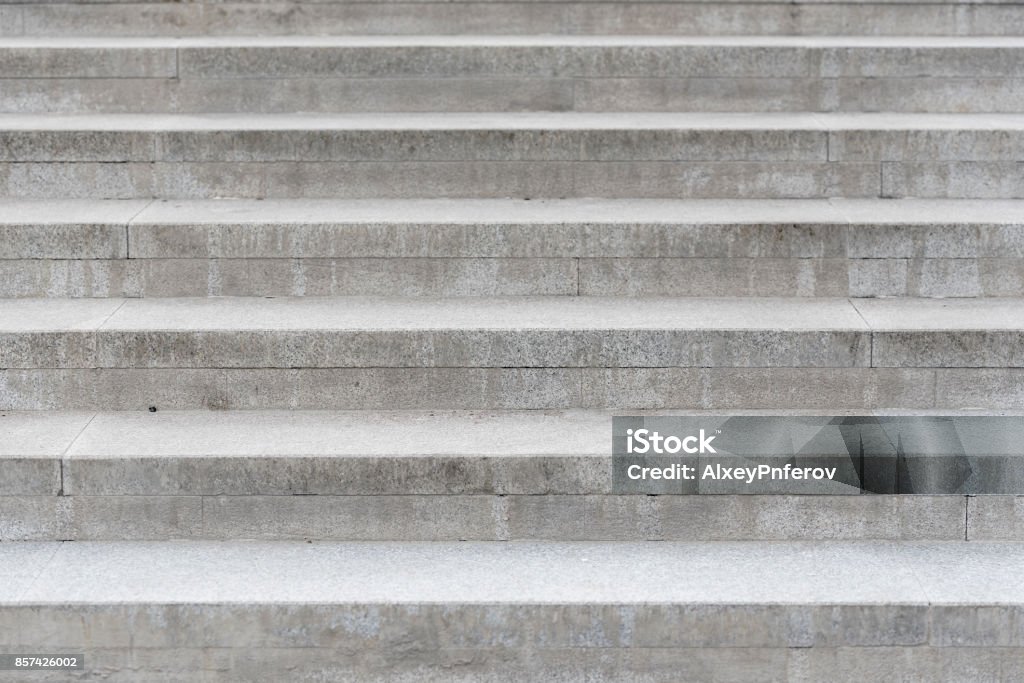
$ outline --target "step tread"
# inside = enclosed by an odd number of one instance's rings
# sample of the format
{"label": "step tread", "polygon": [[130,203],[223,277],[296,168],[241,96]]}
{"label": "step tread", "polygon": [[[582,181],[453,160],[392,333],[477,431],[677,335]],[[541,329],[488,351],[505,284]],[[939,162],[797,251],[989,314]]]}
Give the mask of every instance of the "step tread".
{"label": "step tread", "polygon": [[[41,411],[29,412],[7,411],[0,413],[0,459],[111,459],[225,457],[229,458],[302,457],[429,457],[438,455],[480,458],[518,458],[532,456],[567,456],[608,457],[611,419],[623,411],[581,410],[485,411],[428,410],[354,411],[302,410],[111,412]],[[736,414],[796,417],[821,415],[1024,416],[1022,410],[779,410],[668,411],[632,410],[630,415],[713,416]]]}
{"label": "step tread", "polygon": [[498,456],[513,457],[533,455],[606,455],[611,411],[440,411],[161,411],[157,413],[125,412],[6,412],[0,422],[5,437],[0,440],[0,457],[66,458],[236,456],[322,456],[326,457],[399,455],[412,457],[436,455]]}
{"label": "step tread", "polygon": [[1024,131],[1024,117],[1014,113],[954,113],[774,112],[525,112],[437,113],[376,112],[372,113],[207,114],[40,114],[0,113],[0,132],[41,132],[90,131],[138,133],[233,131],[304,132],[394,130],[449,131],[521,130],[598,131],[672,130],[731,131],[763,130],[828,132],[833,131],[902,131],[925,130],[948,131]]}
{"label": "step tread", "polygon": [[927,199],[668,199],[383,199],[149,200],[34,200],[0,199],[0,226],[33,226],[102,224],[143,226],[184,225],[213,226],[390,224],[441,225],[467,224],[486,225],[543,224],[585,225],[662,223],[679,225],[786,224],[1010,224],[1024,224],[1024,200]]}
{"label": "step tread", "polygon": [[[568,225],[641,224],[660,223],[683,225],[706,224],[724,225],[739,224],[803,223],[880,224],[906,223],[921,224],[1024,224],[1024,200],[917,199],[835,199],[702,200],[674,199],[547,199],[527,200],[505,199],[344,200],[233,200],[153,201],[130,220],[132,225],[244,225],[290,223],[337,224],[347,223],[486,224],[498,225],[559,223]],[[47,218],[47,203],[27,201],[5,215]]]}
{"label": "step tread", "polygon": [[487,297],[416,298],[396,297],[283,297],[279,298],[217,297],[211,298],[90,299],[0,299],[0,333],[83,331],[110,332],[139,331],[267,331],[448,331],[467,330],[571,332],[577,330],[644,330],[909,331],[1024,330],[1024,298],[953,299],[867,299],[732,297],[723,298]]}
{"label": "step tread", "polygon": [[0,586],[0,605],[96,604],[361,604],[416,605],[444,603],[467,605],[752,605],[756,606],[851,605],[890,610],[893,605],[932,605],[967,606],[1024,604],[1024,584],[1019,569],[1024,560],[1024,545],[995,543],[761,542],[649,543],[536,542],[470,543],[364,542],[360,543],[228,542],[91,542],[0,544],[0,565],[9,579]]}

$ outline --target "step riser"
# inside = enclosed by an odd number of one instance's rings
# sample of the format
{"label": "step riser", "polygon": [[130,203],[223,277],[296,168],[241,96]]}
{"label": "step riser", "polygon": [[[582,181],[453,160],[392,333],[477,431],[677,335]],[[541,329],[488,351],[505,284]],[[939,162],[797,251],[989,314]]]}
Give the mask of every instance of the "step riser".
{"label": "step riser", "polygon": [[[1019,646],[990,646],[987,630],[1016,616],[1011,609],[964,606],[881,605],[877,606],[801,606],[563,605],[521,606],[445,604],[437,605],[267,605],[258,603],[242,605],[168,605],[3,607],[3,631],[12,633],[11,645],[38,643],[86,654],[86,665],[113,672],[112,681],[133,681],[148,674],[161,681],[322,680],[326,671],[337,681],[513,681],[526,679],[612,681],[628,678],[661,683],[703,679],[707,673],[736,682],[803,680],[858,681],[897,677],[904,680],[1005,680],[1015,671],[1024,650]],[[37,680],[67,680],[34,671]],[[174,624],[177,640],[170,639],[167,624]]]}
{"label": "step riser", "polygon": [[[130,648],[119,640],[114,646],[89,649],[88,665],[105,670],[108,682],[136,682],[146,675],[165,683],[190,683],[196,680],[231,683],[239,680],[273,683],[283,680],[321,682],[325,671],[341,683],[389,683],[396,680],[413,680],[433,683],[515,682],[525,680],[579,680],[614,683],[626,678],[654,683],[676,683],[681,680],[702,680],[711,675],[739,683],[761,683],[765,681],[820,680],[847,683],[894,678],[898,680],[1006,680],[1019,670],[1019,662],[1024,653],[1020,647],[942,647],[912,646],[760,648],[699,647],[685,648],[578,648],[572,649],[452,648],[411,655],[405,650],[351,650],[332,647],[220,648],[195,647]],[[38,631],[49,634],[72,619],[91,623],[93,612],[74,612],[48,618]],[[33,681],[65,681],[67,675],[33,671]],[[212,628],[244,628],[243,622],[221,617]],[[80,652],[93,640],[71,640],[71,651]],[[117,623],[135,623],[131,613],[111,617]],[[172,623],[193,623],[192,613]],[[264,623],[277,623],[277,615],[267,614]]]}
{"label": "step riser", "polygon": [[1024,79],[987,78],[982,73],[978,78],[878,79],[815,79],[747,78],[554,80],[494,79],[265,79],[202,81],[146,79],[0,79],[0,113],[214,113],[367,112],[626,111],[853,112],[862,111],[980,113],[1016,113],[1023,109]]}
{"label": "step riser", "polygon": [[680,197],[781,198],[860,197],[1015,198],[1024,196],[1024,167],[1017,161],[1024,153],[1024,131],[1012,128],[992,130],[821,130],[822,123],[806,122],[807,129],[760,130],[639,128],[628,130],[602,129],[367,130],[57,131],[10,130],[3,134],[0,158],[0,195],[15,198],[267,197],[272,198],[335,197]]}
{"label": "step riser", "polygon": [[94,260],[0,260],[0,297],[122,297],[237,296],[469,296],[578,295],[578,276],[576,259],[494,259],[480,258],[372,259],[239,259],[210,261],[195,259]]}
{"label": "step riser", "polygon": [[389,79],[422,78],[443,80],[476,78],[541,80],[622,78],[627,79],[690,78],[865,79],[932,78],[969,79],[981,77],[1012,80],[1024,78],[1019,40],[1012,45],[985,47],[983,42],[966,46],[901,46],[881,43],[857,47],[831,47],[788,45],[672,44],[658,39],[609,40],[607,44],[573,44],[545,38],[536,44],[509,44],[509,40],[452,39],[453,45],[315,45],[316,38],[303,40],[314,44],[205,47],[188,43],[134,47],[129,43],[112,47],[77,46],[72,44],[33,46],[32,41],[0,44],[0,66],[6,79],[59,78],[179,79],[182,83],[244,79],[318,78]]}
{"label": "step riser", "polygon": [[[0,332],[0,367],[11,369],[162,369],[291,368],[295,369],[540,368],[564,369],[637,368],[1024,368],[1024,332],[1013,329],[866,330],[862,329],[785,329],[786,323],[762,329],[728,329],[730,322],[720,323],[722,329],[692,329],[652,325],[666,309],[648,309],[652,319],[636,329],[623,329],[621,323],[603,329],[584,317],[579,329],[546,329],[543,320],[522,329],[471,329],[445,329],[440,321],[434,329],[421,329],[422,322],[410,322],[410,329],[336,329],[203,329],[212,313],[197,311],[196,329],[160,330],[161,322],[145,322],[155,316],[175,328],[174,318],[188,309],[169,308],[141,313],[141,320],[129,314],[105,324],[130,328],[101,330]],[[252,309],[251,316],[274,316],[274,309]],[[714,307],[693,311],[688,315],[716,315]],[[2,309],[18,317],[18,306]],[[313,320],[324,310],[308,309]]]}
{"label": "step riser", "polygon": [[[816,646],[948,646],[944,629],[930,634],[933,619],[974,616],[977,607],[895,604],[842,606],[829,604],[753,605],[625,605],[560,603],[532,605],[464,604],[452,600],[435,605],[410,605],[373,602],[357,604],[268,604],[255,601],[248,604],[119,605],[3,607],[3,627],[19,646],[27,634],[48,623],[55,627],[38,642],[50,647],[91,641],[90,624],[109,637],[130,637],[130,625],[138,630],[134,647],[269,648],[331,648],[341,652],[390,654],[389,649],[403,645],[416,657],[433,658],[448,648],[512,650],[516,648],[573,649],[621,648],[634,650],[707,647],[708,640],[732,631],[731,648],[794,648]],[[978,647],[990,635],[980,626],[965,632],[962,647]],[[183,624],[184,632],[168,632],[167,624]],[[236,623],[238,628],[223,628],[224,623]],[[19,618],[26,628],[18,630]]]}
{"label": "step riser", "polygon": [[547,332],[542,330],[366,331],[318,330],[286,332],[250,331],[142,332],[0,333],[0,367],[11,369],[51,369],[268,368],[657,368],[669,367],[740,368],[1024,368],[1024,335],[1019,331],[860,332],[856,331],[703,331],[598,329]]}
{"label": "step riser", "polygon": [[0,541],[93,540],[232,540],[461,541],[559,540],[563,541],[880,540],[955,540],[1024,539],[1024,521],[1019,514],[996,526],[993,517],[1023,500],[1012,496],[853,496],[717,495],[695,496],[538,495],[269,495],[198,496],[176,495],[50,495],[0,496]]}
{"label": "step riser", "polygon": [[418,162],[327,162],[207,163],[185,162],[129,163],[0,163],[0,196],[19,199],[101,198],[106,199],[165,198],[416,198],[461,197],[576,198],[601,196],[612,198],[719,198],[766,199],[842,197],[859,198],[900,197],[988,199],[1024,198],[1024,168],[1017,162],[838,163],[834,162],[525,162],[465,161],[454,163]]}
{"label": "step riser", "polygon": [[[577,501],[576,511],[611,510],[613,505],[622,505],[624,510],[643,510],[643,496],[614,496],[613,458],[606,454],[609,444],[605,442],[588,455],[486,455],[484,445],[479,455],[377,455],[372,453],[318,457],[297,455],[221,456],[162,455],[158,457],[103,457],[29,458],[5,455],[0,463],[5,478],[0,496],[45,495],[71,497],[109,496],[266,497],[313,504],[313,498],[386,496],[396,500],[406,496],[412,504],[438,496],[519,496],[518,503],[532,509],[543,509],[543,496],[555,497],[554,510]],[[1024,458],[1019,454],[965,455],[963,464],[972,470],[969,479],[945,457],[913,456],[902,460],[903,479],[898,483],[893,469],[885,486],[893,492],[924,498],[952,492],[971,496],[997,494],[1013,496],[1024,492]],[[822,488],[809,488],[806,481],[782,485],[756,485],[722,480],[685,495],[727,498],[729,494],[776,493],[800,509],[828,505]],[[800,452],[803,463],[848,463],[850,458],[829,453]],[[881,500],[877,496],[857,495],[858,489],[842,483],[831,488],[828,494],[853,500]],[[739,460],[711,454],[697,460],[700,471],[712,463],[729,465]],[[607,423],[584,436],[600,443],[607,434]]]}
{"label": "step riser", "polygon": [[145,410],[152,405],[165,409],[546,409],[571,408],[648,409],[764,409],[787,408],[818,409],[934,408],[941,409],[982,408],[1007,409],[1024,407],[1024,370],[976,368],[944,369],[908,368],[675,368],[633,369],[420,369],[354,368],[350,369],[147,369],[7,370],[0,372],[0,410]]}
{"label": "step riser", "polygon": [[647,259],[503,258],[416,258],[312,259],[264,259],[0,260],[0,298],[49,297],[358,296],[682,296],[921,297],[1024,297],[1024,260],[1018,258],[894,259],[728,258]]}
{"label": "step riser", "polygon": [[823,3],[711,3],[633,2],[503,3],[499,2],[435,3],[165,3],[128,4],[50,4],[0,5],[0,33],[8,35],[169,35],[364,34],[625,34],[729,35],[742,34],[815,35],[1024,35],[1024,23],[1017,5],[970,3],[909,4]]}
{"label": "step riser", "polygon": [[623,47],[610,46],[310,47],[139,48],[9,47],[0,50],[0,112],[246,112],[343,111],[799,111],[1020,112],[1024,81],[1022,47],[847,48],[738,46],[647,46],[640,44]]}
{"label": "step riser", "polygon": [[[322,163],[373,163],[420,164],[457,162],[538,164],[567,163],[740,163],[779,162],[783,172],[787,165],[872,166],[876,174],[879,163],[893,170],[908,166],[949,163],[1014,164],[1024,155],[1024,129],[1011,117],[1005,117],[1006,126],[992,129],[915,129],[911,122],[896,130],[873,129],[829,130],[829,123],[801,117],[797,122],[771,118],[764,127],[725,123],[718,129],[703,116],[689,128],[685,120],[668,122],[663,115],[652,122],[582,117],[547,127],[545,118],[512,119],[506,124],[482,125],[462,117],[448,123],[443,119],[427,122],[427,129],[417,130],[417,118],[402,119],[390,126],[372,123],[364,116],[348,119],[316,118],[274,119],[263,129],[239,129],[226,122],[223,129],[192,130],[188,119],[178,125],[186,130],[139,130],[136,118],[125,123],[125,130],[95,130],[96,122],[78,124],[71,118],[68,130],[10,129],[0,132],[0,159],[8,169],[13,164],[136,162],[159,164],[253,164],[291,162],[302,168]],[[197,128],[218,125],[216,119],[191,123]],[[965,119],[963,126],[988,125],[987,121]],[[29,127],[20,116],[13,125]]]}

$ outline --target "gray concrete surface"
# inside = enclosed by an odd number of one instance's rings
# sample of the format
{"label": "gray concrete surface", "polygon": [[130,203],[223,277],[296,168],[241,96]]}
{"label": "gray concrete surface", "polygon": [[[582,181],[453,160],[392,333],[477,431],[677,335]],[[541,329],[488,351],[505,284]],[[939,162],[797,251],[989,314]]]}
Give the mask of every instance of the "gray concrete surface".
{"label": "gray concrete surface", "polygon": [[0,115],[2,196],[18,198],[97,198],[324,197],[653,197],[734,198],[906,197],[1002,199],[1021,198],[1020,167],[1013,159],[1024,137],[1019,117],[1003,114],[868,114],[536,113],[161,116],[157,115]]}
{"label": "gray concrete surface", "polygon": [[1017,7],[1011,2],[888,2],[876,3],[846,2],[705,2],[599,3],[583,1],[563,3],[531,2],[526,12],[521,4],[504,2],[442,3],[411,0],[407,2],[330,2],[326,3],[282,2],[141,3],[136,7],[123,3],[4,3],[0,8],[5,21],[0,24],[6,35],[174,35],[223,34],[232,35],[336,33],[341,34],[496,34],[698,34],[806,34],[981,35],[1024,35],[1024,27]]}
{"label": "gray concrete surface", "polygon": [[1024,671],[1021,610],[1024,471],[1010,443],[998,443],[999,473],[954,495],[741,495],[725,484],[712,495],[624,495],[611,488],[608,428],[612,414],[641,411],[1012,413],[1024,412],[1024,122],[1024,19],[1019,2],[920,1],[472,2],[0,2],[0,271],[0,629],[0,641],[13,650],[86,652],[88,677],[110,680],[781,681],[1013,681]]}

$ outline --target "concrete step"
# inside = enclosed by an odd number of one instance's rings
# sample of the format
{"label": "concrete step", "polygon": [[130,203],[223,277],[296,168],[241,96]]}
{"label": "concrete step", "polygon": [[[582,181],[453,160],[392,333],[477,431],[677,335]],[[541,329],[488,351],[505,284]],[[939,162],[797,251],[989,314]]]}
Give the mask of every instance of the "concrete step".
{"label": "concrete step", "polygon": [[[865,299],[631,298],[578,297],[460,298],[277,298],[106,299],[94,300],[26,299],[0,301],[5,346],[0,352],[0,365],[7,368],[174,368],[241,367],[277,368],[568,367],[1023,367],[1024,300],[1013,298],[974,300]],[[756,342],[770,340],[772,348],[761,348]]]}
{"label": "concrete step", "polygon": [[[738,484],[731,495],[713,487],[695,494],[643,495],[613,486],[612,415],[609,411],[281,411],[161,412],[10,412],[0,414],[0,540],[314,539],[319,540],[646,540],[657,541],[867,539],[910,540],[1024,540],[1024,462],[1015,443],[987,456],[1008,456],[1007,462],[994,468],[970,465],[977,473],[958,485],[883,495],[857,495],[858,488],[837,487],[831,496],[798,484],[770,495]],[[772,410],[755,414],[805,417],[813,412]],[[713,419],[706,412],[674,411],[670,414]]]}
{"label": "concrete step", "polygon": [[289,299],[19,299],[0,301],[0,409],[272,408],[399,409],[426,408],[792,408],[830,406],[836,408],[1012,408],[1024,401],[1024,303],[1019,299],[817,299],[529,297],[509,298],[307,298]]}
{"label": "concrete step", "polygon": [[1024,38],[821,37],[523,36],[305,36],[299,37],[139,38],[0,38],[0,111],[52,113],[211,112],[266,113],[368,111],[798,111],[1020,112],[1024,106]]}
{"label": "concrete step", "polygon": [[505,296],[530,295],[661,296],[904,296],[937,297],[1024,296],[1024,202],[961,200],[632,200],[522,200],[12,201],[0,202],[0,297],[381,296]]}
{"label": "concrete step", "polygon": [[392,197],[609,197],[764,198],[879,197],[1016,198],[1024,196],[1024,169],[1019,162],[1024,141],[1024,118],[1012,115],[891,114],[503,113],[498,114],[174,115],[0,115],[0,195],[12,198]]}
{"label": "concrete step", "polygon": [[659,0],[636,2],[579,0],[518,2],[483,0],[464,2],[443,2],[412,0],[317,2],[281,0],[182,2],[30,2],[26,0],[7,0],[0,4],[0,31],[8,35],[184,35],[371,34],[633,34],[730,35],[740,34],[849,35],[1024,35],[1024,21],[1015,0],[966,1],[962,0],[864,2],[860,0],[802,0],[798,2],[709,0],[679,2]]}
{"label": "concrete step", "polygon": [[[85,653],[84,672],[102,671],[106,680],[250,680],[427,681],[614,680],[676,681],[717,679],[734,681],[1013,680],[1024,654],[1016,625],[1021,607],[1022,545],[993,543],[257,543],[239,542],[127,543],[0,544],[0,562],[8,579],[0,588],[0,629],[11,650]],[[67,680],[68,672],[32,673],[33,680]]]}

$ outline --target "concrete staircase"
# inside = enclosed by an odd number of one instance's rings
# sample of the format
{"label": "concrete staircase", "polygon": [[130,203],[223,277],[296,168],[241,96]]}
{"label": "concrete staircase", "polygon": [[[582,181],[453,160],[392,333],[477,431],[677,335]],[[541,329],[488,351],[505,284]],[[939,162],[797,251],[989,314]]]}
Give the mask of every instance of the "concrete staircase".
{"label": "concrete staircase", "polygon": [[84,653],[81,671],[0,671],[0,680],[223,681],[770,681],[1020,681],[1024,668],[1024,457],[987,488],[946,495],[633,495],[612,487],[612,415],[1024,415],[1024,5],[1008,2],[573,1],[363,2],[8,2],[0,3],[0,653]]}

